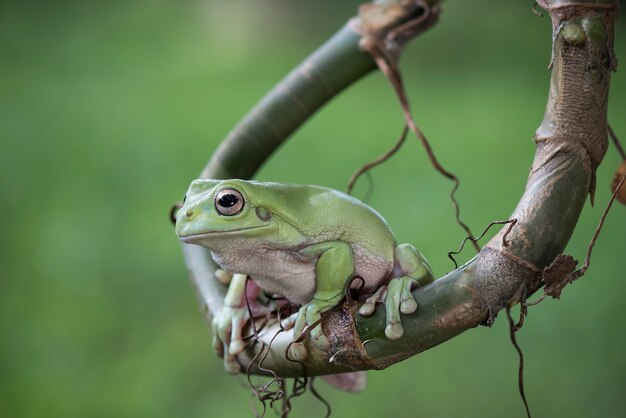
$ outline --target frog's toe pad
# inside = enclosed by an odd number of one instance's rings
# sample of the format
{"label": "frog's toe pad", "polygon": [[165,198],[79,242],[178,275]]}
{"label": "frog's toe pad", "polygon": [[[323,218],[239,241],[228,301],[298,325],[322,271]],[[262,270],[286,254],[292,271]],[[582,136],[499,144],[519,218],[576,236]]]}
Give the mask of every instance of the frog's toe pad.
{"label": "frog's toe pad", "polygon": [[303,361],[306,359],[307,353],[306,349],[302,343],[300,342],[294,342],[289,346],[288,353],[288,358],[292,360],[299,361]]}
{"label": "frog's toe pad", "polygon": [[327,337],[322,333],[318,335],[313,336],[313,339],[315,346],[322,350],[326,350],[330,347],[330,343]]}
{"label": "frog's toe pad", "polygon": [[404,300],[403,300],[400,305],[400,309],[401,313],[406,314],[411,314],[417,311],[418,305],[416,301],[412,298],[408,298]]}
{"label": "frog's toe pad", "polygon": [[282,326],[284,330],[289,330],[293,328],[296,322],[297,314],[297,313],[281,320],[281,326]]}
{"label": "frog's toe pad", "polygon": [[233,340],[230,345],[228,349],[230,355],[236,355],[240,353],[244,350],[245,346],[245,343],[241,340]]}
{"label": "frog's toe pad", "polygon": [[369,316],[374,313],[376,308],[376,304],[384,302],[387,295],[387,286],[382,286],[377,289],[375,293],[371,296],[367,298],[363,305],[359,309],[359,314],[363,316]]}
{"label": "frog's toe pad", "polygon": [[230,283],[232,279],[232,274],[222,269],[217,269],[214,274],[215,274],[215,277],[221,284],[226,285],[230,284]]}
{"label": "frog's toe pad", "polygon": [[214,351],[218,356],[218,357],[223,358],[224,356],[224,348],[223,344],[219,338],[215,335],[213,335],[212,339],[212,343]]}
{"label": "frog's toe pad", "polygon": [[370,316],[375,310],[375,304],[370,302],[365,302],[359,309],[359,314],[363,316]]}
{"label": "frog's toe pad", "polygon": [[241,367],[234,356],[228,356],[229,358],[224,363],[224,367],[226,372],[230,374],[239,374],[241,370]]}
{"label": "frog's toe pad", "polygon": [[402,337],[403,335],[403,328],[401,324],[399,323],[388,323],[385,329],[385,334],[388,339],[392,340],[396,340]]}

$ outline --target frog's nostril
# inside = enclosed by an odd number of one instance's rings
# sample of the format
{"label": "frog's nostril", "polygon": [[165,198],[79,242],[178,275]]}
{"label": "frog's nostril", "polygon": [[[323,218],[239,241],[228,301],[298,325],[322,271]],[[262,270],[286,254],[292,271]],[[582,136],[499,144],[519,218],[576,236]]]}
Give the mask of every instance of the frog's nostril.
{"label": "frog's nostril", "polygon": [[185,213],[186,217],[191,218],[193,215],[194,214],[193,211],[190,210]]}

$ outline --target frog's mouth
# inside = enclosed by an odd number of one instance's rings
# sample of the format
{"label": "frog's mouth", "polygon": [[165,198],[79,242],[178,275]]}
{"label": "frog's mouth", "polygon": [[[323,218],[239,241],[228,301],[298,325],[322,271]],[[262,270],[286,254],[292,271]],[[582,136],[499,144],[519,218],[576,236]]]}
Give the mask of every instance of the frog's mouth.
{"label": "frog's mouth", "polygon": [[222,236],[239,233],[243,231],[255,230],[256,229],[264,228],[268,225],[263,225],[261,226],[249,227],[223,231],[215,230],[217,231],[205,231],[201,233],[197,233],[183,236],[179,236],[179,238],[182,242],[189,243],[195,243],[202,240],[205,238],[213,239],[211,238]]}

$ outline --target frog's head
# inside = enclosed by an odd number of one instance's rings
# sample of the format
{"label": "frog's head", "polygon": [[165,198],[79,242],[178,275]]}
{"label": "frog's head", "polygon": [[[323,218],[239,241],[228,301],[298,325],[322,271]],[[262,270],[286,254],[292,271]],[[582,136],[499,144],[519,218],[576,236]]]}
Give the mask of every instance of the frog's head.
{"label": "frog's head", "polygon": [[244,238],[265,237],[277,230],[277,224],[269,208],[263,205],[263,199],[257,197],[264,192],[257,190],[259,186],[243,180],[196,180],[191,183],[181,207],[176,214],[176,233],[183,242],[201,245],[211,248],[212,244],[218,242],[234,238]]}

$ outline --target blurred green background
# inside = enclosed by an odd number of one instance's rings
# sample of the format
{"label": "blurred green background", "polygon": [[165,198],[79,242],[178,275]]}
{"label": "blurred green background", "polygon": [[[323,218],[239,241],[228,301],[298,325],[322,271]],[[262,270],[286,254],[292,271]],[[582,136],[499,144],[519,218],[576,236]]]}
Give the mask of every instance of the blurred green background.
{"label": "blurred green background", "polygon": [[[252,417],[249,392],[239,379],[226,375],[210,347],[210,335],[200,314],[167,213],[228,131],[268,89],[355,13],[358,1],[131,1],[0,2],[0,168],[1,196],[0,365],[0,417]],[[504,2],[448,0],[439,25],[410,45],[401,61],[417,121],[429,137],[443,164],[463,180],[459,196],[465,220],[478,232],[492,220],[507,219],[522,192],[535,148],[531,139],[543,115],[549,77],[550,21],[531,14],[529,1],[512,0]],[[561,301],[547,301],[533,309],[518,338],[526,356],[526,389],[532,412],[541,417],[623,416],[626,409],[626,359],[624,355],[626,207],[617,205],[609,216],[586,277],[565,290]],[[369,387],[364,394],[348,395],[319,383],[318,388],[331,403],[336,417],[482,417],[525,416],[517,390],[517,356],[509,341],[506,320],[501,316],[493,328],[477,328],[443,345],[385,370],[369,373]],[[402,128],[402,114],[388,84],[380,74],[372,74],[327,106],[263,167],[258,179],[319,184],[343,189],[351,172],[391,146]],[[387,164],[373,172],[376,187],[370,203],[387,218],[401,242],[412,242],[426,255],[439,276],[453,268],[445,253],[456,248],[464,235],[454,222],[448,195],[451,184],[432,170],[415,139]],[[596,208],[587,207],[567,252],[581,259],[609,194],[608,185],[620,160],[612,146],[599,172]],[[608,118],[626,142],[626,78],[621,70],[613,79]],[[294,401],[294,417],[323,417],[324,407],[309,394]],[[626,58],[625,19],[621,20],[616,34],[617,58]],[[365,194],[364,180],[355,195]]]}

